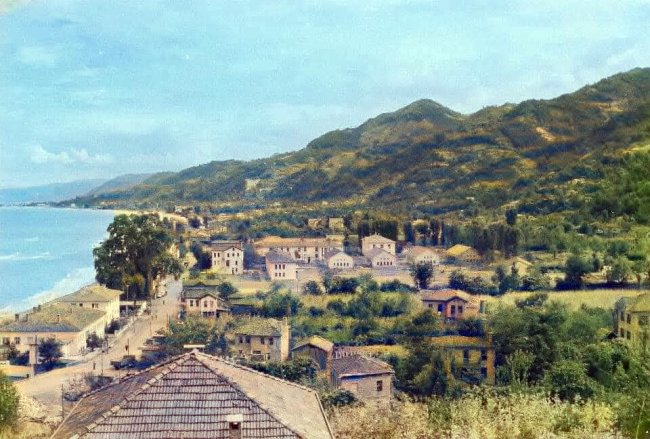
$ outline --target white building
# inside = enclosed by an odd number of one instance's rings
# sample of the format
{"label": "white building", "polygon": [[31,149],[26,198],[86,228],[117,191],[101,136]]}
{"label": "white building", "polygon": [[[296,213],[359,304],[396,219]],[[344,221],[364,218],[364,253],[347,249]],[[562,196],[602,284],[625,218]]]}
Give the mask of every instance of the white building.
{"label": "white building", "polygon": [[386,250],[379,248],[375,248],[368,251],[366,255],[370,262],[373,268],[394,267],[396,266],[396,256],[387,252]]}
{"label": "white building", "polygon": [[209,245],[209,250],[211,255],[212,267],[214,269],[228,274],[239,275],[243,273],[244,267],[244,253],[242,243],[239,241],[212,241]]}
{"label": "white building", "polygon": [[379,249],[383,250],[392,255],[396,255],[396,246],[395,241],[389,239],[377,234],[376,234],[362,238],[362,254],[367,257],[369,252],[374,249]]}
{"label": "white building", "polygon": [[427,263],[435,266],[440,264],[440,256],[432,249],[428,247],[420,246],[414,246],[406,249],[403,253],[405,255],[408,262],[414,264],[423,263]]}
{"label": "white building", "polygon": [[351,256],[347,254],[342,251],[332,251],[325,254],[325,260],[327,265],[329,269],[337,270],[350,269],[354,267],[354,260]]}
{"label": "white building", "polygon": [[254,243],[257,254],[261,256],[265,256],[271,251],[276,251],[288,254],[291,259],[307,263],[311,263],[325,260],[325,253],[336,250],[343,251],[343,244],[342,240],[327,238],[292,238],[266,237]]}
{"label": "white building", "polygon": [[266,267],[268,276],[272,280],[297,280],[298,262],[291,257],[287,252],[271,251],[266,254]]}

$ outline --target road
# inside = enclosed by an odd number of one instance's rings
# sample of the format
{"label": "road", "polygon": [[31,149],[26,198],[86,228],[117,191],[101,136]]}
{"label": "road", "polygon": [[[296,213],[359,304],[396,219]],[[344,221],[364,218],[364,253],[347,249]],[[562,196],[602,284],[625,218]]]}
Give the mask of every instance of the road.
{"label": "road", "polygon": [[87,355],[78,363],[68,367],[53,370],[16,383],[16,387],[22,395],[33,398],[44,404],[53,415],[60,415],[62,386],[67,384],[71,379],[80,378],[86,373],[102,374],[109,376],[118,376],[125,373],[124,371],[115,371],[110,365],[110,361],[119,359],[127,353],[125,346],[129,346],[129,354],[139,356],[140,352],[139,347],[143,346],[146,339],[160,329],[166,326],[168,318],[174,318],[178,312],[177,307],[178,296],[182,288],[181,282],[170,280],[167,285],[168,294],[164,297],[152,301],[151,314],[138,317],[131,327],[122,332],[113,342],[113,346],[107,353],[103,354],[98,351]]}

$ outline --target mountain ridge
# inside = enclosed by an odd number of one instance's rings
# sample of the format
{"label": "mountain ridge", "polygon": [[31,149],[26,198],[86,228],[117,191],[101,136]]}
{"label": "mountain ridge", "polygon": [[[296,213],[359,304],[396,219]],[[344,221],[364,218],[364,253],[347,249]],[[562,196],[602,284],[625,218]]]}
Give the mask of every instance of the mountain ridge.
{"label": "mountain ridge", "polygon": [[162,203],[207,203],[230,205],[268,205],[272,203],[313,204],[331,203],[400,210],[416,209],[431,213],[462,209],[475,202],[485,207],[495,207],[531,196],[533,204],[538,203],[559,184],[577,178],[597,179],[633,145],[650,138],[650,68],[638,69],[618,74],[552,99],[530,99],[520,103],[489,106],[467,115],[459,113],[429,99],[421,99],[395,111],[381,114],[355,127],[327,132],[311,141],[303,149],[252,161],[214,161],[173,173],[157,174],[126,190],[112,193],[111,198],[79,199],[82,203],[145,206]]}

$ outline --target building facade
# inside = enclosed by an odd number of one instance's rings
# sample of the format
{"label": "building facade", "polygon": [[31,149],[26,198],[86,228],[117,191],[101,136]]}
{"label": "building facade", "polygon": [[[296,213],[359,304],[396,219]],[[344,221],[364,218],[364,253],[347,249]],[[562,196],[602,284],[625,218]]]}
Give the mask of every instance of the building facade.
{"label": "building facade", "polygon": [[211,241],[208,247],[211,255],[212,268],[221,272],[228,274],[239,275],[243,273],[244,267],[244,255],[243,246],[240,241]]}
{"label": "building facade", "polygon": [[335,251],[326,253],[325,257],[325,261],[328,268],[334,270],[339,270],[350,269],[354,267],[354,260],[351,256],[347,254],[342,251]]}
{"label": "building facade", "polygon": [[471,247],[459,244],[457,244],[447,249],[446,254],[447,258],[457,263],[466,264],[480,264],[483,260],[478,251]]}
{"label": "building facade", "polygon": [[180,314],[185,317],[190,316],[198,316],[215,319],[224,322],[229,320],[231,315],[229,308],[219,294],[215,286],[210,286],[202,284],[195,284],[197,285],[184,286],[179,297]]}
{"label": "building facade", "polygon": [[428,247],[420,246],[413,246],[404,251],[404,255],[406,256],[406,260],[411,264],[427,263],[435,266],[440,265],[440,258],[438,254],[432,249]]}
{"label": "building facade", "polygon": [[290,330],[290,326],[287,319],[279,320],[254,317],[253,318],[245,319],[237,323],[235,327],[231,332],[232,346],[233,355],[255,361],[285,361],[289,356]]}
{"label": "building facade", "polygon": [[370,263],[373,268],[377,268],[394,267],[397,265],[397,260],[395,255],[387,252],[386,250],[378,248],[374,248],[367,251],[365,254]]}
{"label": "building facade", "polygon": [[613,314],[614,332],[618,338],[628,343],[635,344],[646,349],[650,348],[650,293],[646,293],[635,297],[628,297],[620,299],[615,305]]}
{"label": "building facade", "polygon": [[331,368],[330,381],[332,386],[338,389],[348,390],[361,400],[371,402],[389,402],[392,395],[392,380],[394,372],[391,366],[384,362],[374,358],[357,355],[353,355],[335,358],[331,362]]}
{"label": "building facade", "polygon": [[291,351],[292,358],[305,357],[310,358],[318,366],[319,370],[329,370],[332,359],[334,348],[334,344],[330,341],[324,338],[317,336],[312,336],[298,343]]}
{"label": "building facade", "polygon": [[470,317],[476,317],[479,313],[481,304],[477,304],[475,298],[463,291],[450,289],[441,289],[439,290],[421,290],[419,296],[425,308],[430,309],[442,317],[448,319],[455,320]]}
{"label": "building facade", "polygon": [[434,347],[442,351],[445,357],[445,365],[448,374],[452,375],[452,368],[456,367],[456,373],[460,374],[460,378],[475,385],[481,382],[488,384],[495,384],[495,351],[491,335],[489,334],[484,337],[469,337],[453,335],[448,336],[432,337],[431,341]]}
{"label": "building facade", "polygon": [[255,242],[254,246],[257,254],[261,256],[265,256],[272,251],[280,252],[289,255],[291,259],[302,262],[307,264],[319,261],[323,261],[327,252],[336,250],[343,251],[343,242],[337,239],[327,238],[291,238],[267,237]]}
{"label": "building facade", "polygon": [[120,298],[122,291],[111,289],[99,284],[93,284],[84,287],[75,292],[56,299],[55,302],[63,303],[67,303],[80,308],[99,310],[105,312],[105,324],[108,325],[112,321],[120,318]]}
{"label": "building facade", "polygon": [[298,262],[291,257],[288,253],[274,250],[267,253],[265,257],[265,263],[268,276],[272,281],[276,280],[280,281],[289,280],[296,280],[298,275]]}
{"label": "building facade", "polygon": [[384,237],[378,234],[375,234],[362,238],[362,254],[368,257],[371,250],[376,249],[380,249],[394,256],[396,255],[396,245],[395,241]]}

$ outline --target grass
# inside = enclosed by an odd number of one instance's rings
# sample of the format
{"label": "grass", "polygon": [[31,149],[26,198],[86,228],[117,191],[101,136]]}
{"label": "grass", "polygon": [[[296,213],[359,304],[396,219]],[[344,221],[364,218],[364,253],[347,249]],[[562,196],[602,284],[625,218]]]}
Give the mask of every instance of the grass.
{"label": "grass", "polygon": [[[583,304],[592,307],[597,307],[607,309],[613,308],[615,302],[622,297],[633,297],[649,291],[646,289],[642,290],[636,289],[598,289],[596,290],[558,291],[543,291],[549,295],[549,301],[557,301],[565,305],[572,310],[580,308]],[[488,302],[495,303],[502,303],[508,305],[514,305],[516,300],[523,299],[535,293],[523,292],[513,292],[497,298],[491,297],[487,298]]]}

